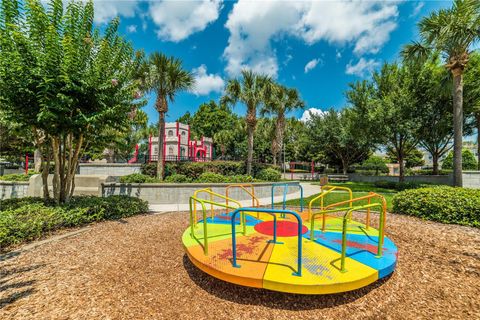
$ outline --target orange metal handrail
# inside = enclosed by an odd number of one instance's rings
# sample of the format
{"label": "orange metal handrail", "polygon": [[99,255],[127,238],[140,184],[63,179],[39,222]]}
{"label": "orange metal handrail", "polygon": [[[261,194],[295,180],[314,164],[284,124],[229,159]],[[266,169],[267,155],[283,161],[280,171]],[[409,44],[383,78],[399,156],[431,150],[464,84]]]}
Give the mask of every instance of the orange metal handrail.
{"label": "orange metal handrail", "polygon": [[[332,204],[329,205],[324,208],[324,210],[327,210],[331,208],[334,208],[340,205],[349,203],[350,207],[353,202],[364,200],[368,200],[368,205],[372,204],[371,203],[371,199],[374,198],[379,198],[381,201],[382,207],[382,211],[386,213],[387,206],[386,199],[382,196],[379,194],[373,192],[369,192],[369,194],[364,196]],[[370,207],[367,208],[366,226],[367,230],[369,228],[370,220]],[[324,215],[322,227],[322,231],[326,230],[325,229],[325,215]]]}
{"label": "orange metal handrail", "polygon": [[[239,188],[243,190],[249,195],[252,197],[252,207],[260,207],[260,203],[258,198],[255,195],[254,190],[254,186],[251,184],[234,184],[232,185],[228,185],[225,192],[226,196],[226,203],[228,206],[228,201],[229,195],[228,193],[229,189],[235,188]],[[250,191],[246,188],[250,187],[252,191]],[[257,211],[257,218],[259,218],[259,214]]]}

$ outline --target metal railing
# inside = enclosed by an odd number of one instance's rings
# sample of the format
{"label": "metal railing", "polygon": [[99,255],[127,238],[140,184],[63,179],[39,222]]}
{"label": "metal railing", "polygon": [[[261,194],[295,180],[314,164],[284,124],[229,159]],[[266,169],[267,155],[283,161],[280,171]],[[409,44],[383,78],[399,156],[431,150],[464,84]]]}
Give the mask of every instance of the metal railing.
{"label": "metal railing", "polygon": [[[297,271],[292,274],[296,276],[302,276],[302,229],[303,225],[301,217],[296,212],[288,210],[263,209],[257,208],[238,208],[233,212],[231,220],[232,232],[232,251],[233,257],[232,262],[232,266],[238,268],[242,267],[237,263],[236,240],[236,227],[235,218],[238,213],[248,212],[252,212],[269,213],[275,215],[279,213],[284,216],[287,214],[291,214],[297,219],[298,225],[298,229],[297,236],[298,240],[297,263]],[[274,243],[276,240],[276,220],[274,220]]]}
{"label": "metal railing", "polygon": [[[217,193],[213,192],[211,188],[203,188],[205,189],[200,189],[195,191],[193,197],[198,199],[197,195],[201,193],[205,193],[210,195],[211,213],[211,218],[213,219],[215,215],[214,212],[214,205],[219,203],[213,201],[215,196],[216,197],[217,197],[225,200],[226,202],[225,208],[227,209],[229,208],[234,209],[242,207],[241,203],[240,202]],[[194,206],[193,210],[195,218],[194,224],[196,225],[197,221],[197,208],[198,207]],[[238,207],[231,207],[228,205],[228,201],[232,201],[233,203],[237,204]]]}
{"label": "metal railing", "polygon": [[[286,211],[286,198],[289,186],[290,185],[286,183],[283,183],[279,184],[273,184],[271,188],[271,208],[275,210],[274,203],[274,191],[275,187],[279,187],[282,186],[283,188],[283,202],[282,209]],[[298,185],[294,185],[294,187],[298,187],[300,190],[300,212],[303,212],[303,188],[299,183]],[[285,215],[282,215],[281,218],[285,218]]]}
{"label": "metal railing", "polygon": [[[352,212],[366,209],[366,228],[368,229],[370,221],[370,209],[374,207],[381,207],[379,229],[377,254],[375,257],[380,258],[382,254],[384,239],[384,231],[386,220],[386,201],[384,197],[376,193],[370,192],[369,195],[332,204],[325,207],[322,211],[312,214],[310,221],[310,240],[315,242],[315,237],[314,233],[315,229],[315,217],[319,215],[323,215],[322,232],[325,232],[325,218],[326,214],[346,211],[342,218],[342,237],[341,260],[341,272],[346,272],[345,266],[347,242],[347,232],[348,222],[351,218]],[[352,207],[351,203],[363,200],[368,200],[368,204]],[[348,208],[342,207],[343,208],[330,209],[346,203],[350,204]],[[371,198],[379,198],[382,203],[371,203]]]}
{"label": "metal railing", "polygon": [[[231,189],[238,188],[244,191],[249,195],[251,196],[252,200],[252,207],[260,207],[260,203],[258,198],[255,196],[254,187],[252,184],[233,184],[227,186],[225,191],[225,195],[228,199],[229,197],[229,190]],[[257,213],[257,220],[259,217],[259,213]],[[228,206],[228,200],[227,198],[226,203]],[[251,191],[250,191],[246,188],[250,188]]]}
{"label": "metal railing", "polygon": [[[311,220],[312,212],[312,207],[315,201],[319,200],[320,198],[320,210],[324,210],[324,200],[325,196],[335,190],[340,190],[347,191],[349,194],[349,200],[353,200],[353,193],[351,189],[346,187],[336,186],[324,185],[326,186],[321,187],[321,193],[310,201],[308,207],[308,217],[309,221]],[[350,203],[350,208],[352,205],[352,203]],[[325,219],[325,215],[324,218],[322,219]]]}
{"label": "metal railing", "polygon": [[[204,199],[199,199],[195,197],[190,197],[189,201],[190,213],[190,233],[191,237],[195,239],[200,242],[200,241],[195,235],[195,228],[197,216],[194,212],[193,208],[196,208],[196,202],[200,203],[202,207],[203,217],[203,240],[204,254],[208,256],[208,241],[207,214],[205,203],[225,208],[238,209],[234,207]],[[246,229],[245,224],[245,218],[243,214],[241,221],[241,224],[243,221],[243,226],[244,230]]]}

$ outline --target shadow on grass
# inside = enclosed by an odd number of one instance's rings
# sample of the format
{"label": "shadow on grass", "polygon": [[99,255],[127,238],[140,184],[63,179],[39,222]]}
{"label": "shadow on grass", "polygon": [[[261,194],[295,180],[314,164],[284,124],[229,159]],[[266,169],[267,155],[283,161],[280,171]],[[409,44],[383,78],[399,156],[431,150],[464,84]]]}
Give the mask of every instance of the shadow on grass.
{"label": "shadow on grass", "polygon": [[221,299],[244,305],[259,305],[274,309],[291,310],[291,311],[321,309],[338,306],[350,303],[366,295],[375,289],[382,286],[390,277],[379,280],[367,286],[357,290],[348,292],[334,294],[320,295],[306,295],[294,294],[271,291],[263,289],[246,287],[226,282],[213,277],[201,271],[192,264],[186,254],[183,257],[183,265],[189,276],[194,283],[205,291]]}

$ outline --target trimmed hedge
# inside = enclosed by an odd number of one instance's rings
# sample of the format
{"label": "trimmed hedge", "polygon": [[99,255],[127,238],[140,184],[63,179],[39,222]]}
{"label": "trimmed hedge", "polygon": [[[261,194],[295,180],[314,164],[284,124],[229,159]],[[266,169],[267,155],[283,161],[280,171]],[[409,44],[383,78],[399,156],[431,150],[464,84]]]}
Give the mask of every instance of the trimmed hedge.
{"label": "trimmed hedge", "polygon": [[374,186],[376,187],[401,191],[409,189],[415,189],[427,187],[431,186],[430,184],[415,182],[399,182],[380,180],[382,181],[378,181],[374,182]]}
{"label": "trimmed hedge", "polygon": [[[210,162],[176,162],[166,163],[165,168],[165,177],[167,178],[172,175],[179,174],[184,175],[193,180],[198,179],[202,173],[210,172],[226,176],[243,176],[246,172],[246,166],[244,161],[212,161]],[[156,177],[156,163],[142,164],[142,174],[152,177]],[[259,163],[254,163],[252,166],[253,176],[257,178],[258,174],[263,170],[268,168],[279,169],[271,165]]]}
{"label": "trimmed hedge", "polygon": [[152,183],[159,182],[159,180],[155,178],[151,177],[147,175],[137,173],[133,173],[125,176],[120,177],[120,182],[123,183]]}
{"label": "trimmed hedge", "polygon": [[268,181],[279,181],[281,178],[281,174],[278,170],[271,168],[267,168],[262,170],[258,173],[257,177],[259,180]]}
{"label": "trimmed hedge", "polygon": [[57,229],[80,226],[97,221],[118,219],[148,212],[148,203],[137,198],[125,196],[112,196],[105,198],[90,196],[84,196],[80,197],[73,197],[68,204],[57,206],[52,202],[46,202],[39,198],[31,198],[9,199],[0,201],[0,251],[4,250],[10,246],[24,242],[38,239]]}
{"label": "trimmed hedge", "polygon": [[0,177],[0,181],[13,181],[11,182],[20,181],[29,181],[30,177],[35,174],[39,174],[38,173],[30,170],[28,174],[24,174],[20,173],[21,174],[9,174],[1,176]]}
{"label": "trimmed hedge", "polygon": [[480,227],[480,190],[442,186],[423,188],[402,191],[393,197],[393,212],[414,216],[425,219],[447,223],[451,223],[476,227]]}

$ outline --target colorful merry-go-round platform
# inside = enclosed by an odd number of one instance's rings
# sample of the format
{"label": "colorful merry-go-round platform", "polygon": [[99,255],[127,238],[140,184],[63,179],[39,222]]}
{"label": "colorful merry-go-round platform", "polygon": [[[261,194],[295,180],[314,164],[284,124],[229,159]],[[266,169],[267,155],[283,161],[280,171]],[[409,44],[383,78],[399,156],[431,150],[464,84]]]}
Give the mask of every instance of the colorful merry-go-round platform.
{"label": "colorful merry-go-round platform", "polygon": [[[300,212],[285,209],[285,201],[282,209],[253,207],[242,207],[238,201],[213,192],[209,189],[198,190],[191,199],[190,225],[184,233],[182,239],[187,255],[194,265],[205,272],[219,279],[240,285],[284,292],[304,294],[327,294],[354,290],[368,285],[391,274],[395,268],[397,257],[397,249],[394,243],[384,235],[386,204],[382,197],[374,193],[361,198],[353,199],[350,192],[350,200],[323,207],[323,200],[332,191],[346,188],[324,186],[320,195],[310,202],[308,209],[304,211],[302,204]],[[375,207],[379,209],[379,226],[377,230],[370,225],[370,215]],[[352,220],[352,212],[365,212],[365,220],[361,222]],[[199,198],[201,193],[223,199],[224,203]],[[250,194],[255,201],[253,187],[235,185]],[[358,199],[367,200],[368,204],[360,206],[353,205]],[[315,211],[312,207],[315,201],[321,202],[320,210]],[[221,213],[214,212],[213,207],[225,207],[225,211]],[[381,203],[369,203],[374,198],[382,199]]]}

